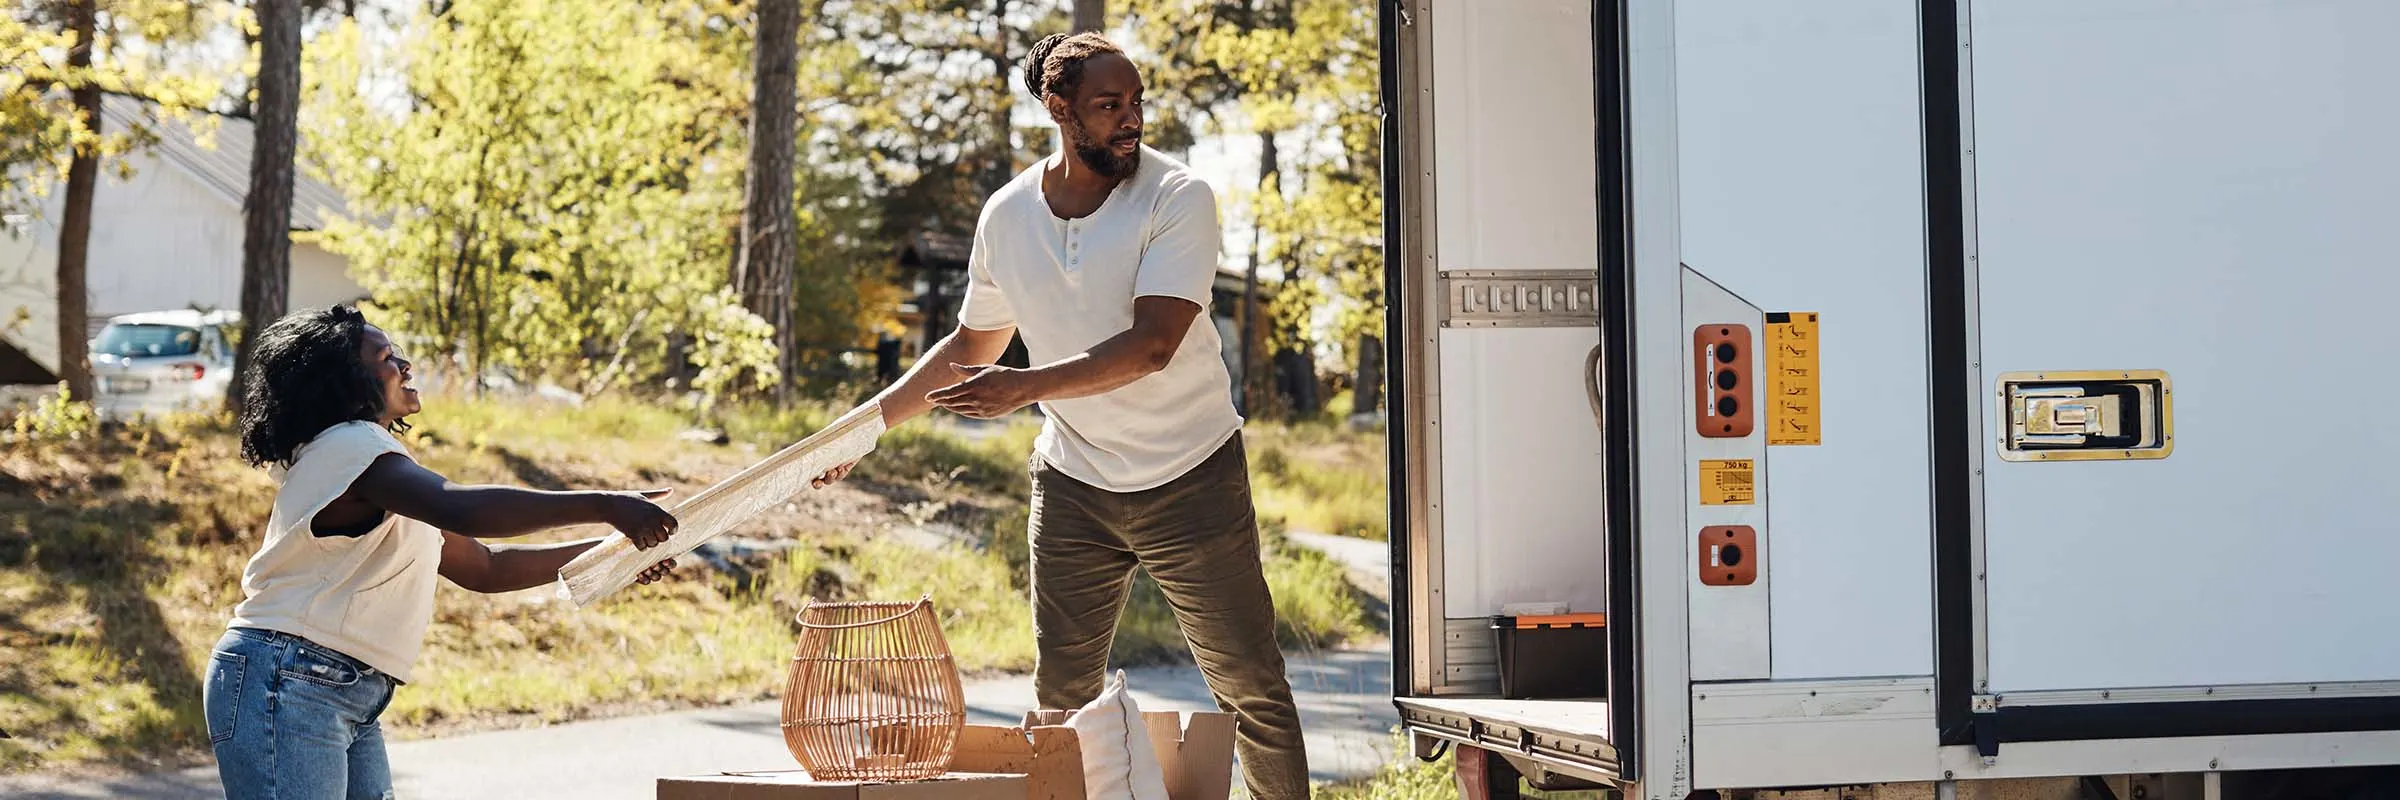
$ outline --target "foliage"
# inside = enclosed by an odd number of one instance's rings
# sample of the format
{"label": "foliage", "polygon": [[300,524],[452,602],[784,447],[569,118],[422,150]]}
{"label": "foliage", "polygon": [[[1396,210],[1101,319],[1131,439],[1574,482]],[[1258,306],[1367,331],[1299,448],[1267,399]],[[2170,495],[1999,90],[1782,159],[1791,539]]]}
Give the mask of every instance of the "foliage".
{"label": "foliage", "polygon": [[891,310],[914,292],[894,283],[890,271],[899,247],[920,232],[964,233],[972,229],[985,196],[1032,162],[1027,149],[1048,142],[1014,126],[1011,117],[1024,97],[1017,78],[1022,58],[1039,36],[1064,28],[1057,0],[812,0],[804,4],[800,35],[801,135],[797,153],[805,168],[798,177],[805,242],[796,276],[802,324],[820,331],[800,338],[826,362],[840,349],[870,346],[876,330],[898,325]]}
{"label": "foliage", "polygon": [[1382,297],[1379,75],[1373,13],[1339,0],[1134,0],[1129,12],[1151,62],[1152,84],[1211,114],[1225,134],[1240,126],[1278,142],[1253,191],[1241,193],[1262,239],[1260,262],[1284,275],[1266,304],[1271,349],[1308,348],[1315,332],[1332,333],[1331,352],[1347,364],[1357,362],[1353,348],[1361,334],[1380,334]]}
{"label": "foliage", "polygon": [[[346,21],[316,40],[306,120],[315,142],[310,154],[332,181],[353,195],[353,214],[325,234],[326,247],[346,255],[399,327],[428,338],[459,369],[504,368],[600,389],[667,376],[717,395],[774,382],[772,334],[723,292],[737,255],[755,23],[745,4],[728,0],[680,0],[657,4],[555,0],[461,0],[408,20],[398,46],[373,44]],[[1043,0],[972,4],[953,0],[814,0],[803,5],[799,36],[793,337],[803,378],[840,378],[843,351],[866,346],[904,296],[888,272],[898,244],[922,229],[957,231],[971,225],[984,195],[1023,164],[1008,124],[1016,62],[1035,36],[1057,26]],[[696,345],[687,365],[676,345]]]}
{"label": "foliage", "polygon": [[1218,39],[1209,50],[1250,88],[1244,105],[1262,126],[1293,131],[1304,146],[1292,149],[1277,179],[1262,186],[1254,201],[1256,218],[1267,241],[1265,260],[1286,266],[1274,312],[1279,346],[1296,346],[1295,336],[1309,329],[1319,308],[1332,312],[1336,347],[1346,347],[1362,334],[1380,333],[1382,275],[1379,80],[1373,15],[1336,0],[1293,0],[1289,28]]}
{"label": "foliage", "polygon": [[[477,375],[499,368],[595,390],[641,378],[680,377],[710,395],[773,381],[774,350],[765,323],[742,309],[725,287],[740,204],[738,68],[710,45],[724,19],[690,4],[589,3],[575,0],[465,0],[440,15],[418,11],[397,48],[371,47],[351,21],[315,41],[303,126],[312,132],[308,155],[353,204],[322,233],[324,247],[351,258],[352,272],[376,296],[385,324],[420,337],[420,362]],[[394,109],[374,91],[379,79],[403,84],[410,108]]]}
{"label": "foliage", "polygon": [[61,382],[56,393],[43,396],[33,407],[17,415],[12,425],[17,438],[32,441],[55,440],[77,440],[93,434],[98,428],[97,415],[89,403],[73,400],[65,383]]}
{"label": "foliage", "polygon": [[14,16],[0,16],[0,63],[7,67],[0,70],[0,212],[13,212],[48,194],[66,171],[65,158],[72,155],[71,146],[79,140],[97,144],[64,93],[51,93],[50,88],[63,82],[91,80],[85,72],[46,62],[43,51],[64,51],[72,41],[70,34],[32,29]]}
{"label": "foliage", "polygon": [[[97,34],[91,68],[69,67],[68,51],[74,44],[62,0],[33,0],[0,15],[0,213],[37,213],[43,200],[62,183],[70,161],[80,151],[111,159],[151,140],[145,129],[107,130],[80,116],[68,93],[84,87],[145,97],[171,115],[196,108],[210,96],[208,77],[172,67],[162,55],[161,47],[195,39],[222,22],[196,0],[99,0]],[[122,172],[129,168],[120,160],[115,165]]]}
{"label": "foliage", "polygon": [[818,0],[811,5],[802,34],[802,49],[817,56],[816,64],[842,64],[841,82],[826,81],[839,101],[802,123],[812,133],[802,150],[836,162],[856,164],[851,176],[883,201],[882,233],[891,241],[922,227],[962,231],[972,224],[985,196],[1031,161],[1023,159],[1009,115],[1023,95],[1018,79],[1020,60],[1038,37],[1064,28],[1055,0]]}

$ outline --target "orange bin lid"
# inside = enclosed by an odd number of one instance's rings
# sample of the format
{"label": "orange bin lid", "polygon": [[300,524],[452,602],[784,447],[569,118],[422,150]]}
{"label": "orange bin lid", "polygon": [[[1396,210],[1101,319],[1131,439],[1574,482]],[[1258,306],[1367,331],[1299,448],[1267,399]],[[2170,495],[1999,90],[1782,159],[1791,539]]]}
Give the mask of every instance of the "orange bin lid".
{"label": "orange bin lid", "polygon": [[1605,612],[1590,612],[1549,615],[1533,615],[1519,616],[1515,618],[1515,627],[1519,629],[1532,629],[1558,627],[1605,627]]}

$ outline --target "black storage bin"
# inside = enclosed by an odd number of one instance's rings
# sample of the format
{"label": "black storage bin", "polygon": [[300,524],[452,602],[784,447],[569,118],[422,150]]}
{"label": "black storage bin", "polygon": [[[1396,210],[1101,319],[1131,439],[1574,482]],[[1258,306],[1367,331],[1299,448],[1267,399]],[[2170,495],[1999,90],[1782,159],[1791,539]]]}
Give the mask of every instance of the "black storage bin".
{"label": "black storage bin", "polygon": [[1509,699],[1599,699],[1607,696],[1608,664],[1608,642],[1603,614],[1567,614],[1540,616],[1493,616],[1490,625],[1495,634],[1502,696]]}

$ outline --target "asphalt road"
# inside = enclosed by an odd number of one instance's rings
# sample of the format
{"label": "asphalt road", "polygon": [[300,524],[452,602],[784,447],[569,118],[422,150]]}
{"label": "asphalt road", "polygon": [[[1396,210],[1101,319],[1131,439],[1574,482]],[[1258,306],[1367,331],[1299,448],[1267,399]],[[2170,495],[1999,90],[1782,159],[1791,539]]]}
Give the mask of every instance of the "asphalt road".
{"label": "asphalt road", "polygon": [[[653,798],[657,777],[737,770],[790,769],[797,764],[784,748],[776,703],[756,704],[393,743],[389,748],[400,798]],[[1388,647],[1294,655],[1288,671],[1302,710],[1314,778],[1328,780],[1370,774],[1393,757],[1390,731],[1397,721],[1389,697]],[[212,767],[73,784],[41,776],[0,777],[0,796],[30,800],[101,798],[164,800],[223,797]],[[1128,671],[1128,683],[1144,710],[1193,710],[1214,708],[1201,677],[1189,666],[1161,666]],[[968,683],[969,720],[981,723],[1012,723],[1034,704],[1030,677],[1012,677]]]}

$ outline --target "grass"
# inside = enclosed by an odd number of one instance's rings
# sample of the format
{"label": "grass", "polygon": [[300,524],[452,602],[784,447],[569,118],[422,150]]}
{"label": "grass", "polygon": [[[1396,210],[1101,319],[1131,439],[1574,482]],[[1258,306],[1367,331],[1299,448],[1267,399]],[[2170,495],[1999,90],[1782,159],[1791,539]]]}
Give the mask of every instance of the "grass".
{"label": "grass", "polygon": [[[1410,749],[1405,736],[1396,736],[1394,751],[1404,755],[1374,775],[1367,778],[1319,786],[1311,794],[1320,800],[1446,800],[1460,796],[1455,780],[1455,750],[1449,750],[1435,762],[1425,762],[1407,754]],[[1596,791],[1567,791],[1547,792],[1524,787],[1521,794],[1526,797],[1562,800],[1597,800],[1604,795]]]}
{"label": "grass", "polygon": [[[948,418],[918,420],[886,432],[877,442],[875,453],[858,466],[852,479],[891,484],[946,485],[957,483],[992,492],[1012,492],[1022,499],[1027,460],[1039,426],[1021,423],[1002,426],[982,439],[961,435],[961,425]],[[784,446],[828,425],[845,410],[819,405],[774,406],[754,405],[735,408],[725,413],[721,422],[729,437],[773,449]]]}
{"label": "grass", "polygon": [[0,448],[0,715],[15,738],[0,742],[0,771],[17,771],[39,763],[69,763],[105,758],[141,761],[151,754],[189,752],[207,743],[199,711],[199,674],[215,631],[236,592],[244,554],[233,552],[249,531],[263,527],[273,487],[266,477],[237,466],[230,438],[206,421],[179,420],[157,428],[76,436],[47,445],[20,439]]}
{"label": "grass", "polygon": [[1360,590],[1350,583],[1344,566],[1318,551],[1295,546],[1274,533],[1272,523],[1268,526],[1265,573],[1276,610],[1279,639],[1286,649],[1327,647],[1371,634]]}
{"label": "grass", "polygon": [[1303,423],[1287,425],[1254,425],[1247,434],[1252,444],[1251,468],[1254,496],[1261,518],[1293,529],[1382,540],[1387,536],[1386,453],[1381,434],[1352,434],[1327,423]]}
{"label": "grass", "polygon": [[[1251,451],[1253,498],[1263,522],[1298,530],[1381,539],[1387,535],[1387,456],[1381,432],[1353,432],[1328,419],[1289,423],[1252,423],[1244,432]],[[979,440],[957,434],[958,426],[945,421],[915,422],[885,434],[874,456],[861,464],[854,477],[881,483],[938,486],[957,483],[1023,500],[1026,460],[1039,425],[1025,422],[1010,424]],[[772,408],[749,405],[727,413],[722,424],[732,438],[772,447],[793,441],[831,422],[839,412],[829,407]]]}
{"label": "grass", "polygon": [[620,396],[602,396],[572,407],[552,405],[549,401],[454,397],[438,397],[427,401],[425,410],[410,419],[413,429],[422,437],[481,450],[495,446],[523,449],[538,448],[579,451],[596,441],[628,449],[666,445],[678,441],[678,434],[692,427],[688,419],[671,408]]}
{"label": "grass", "polygon": [[[491,597],[443,585],[415,682],[398,693],[385,718],[396,738],[778,697],[794,636],[791,619],[806,599],[909,599],[933,591],[963,670],[1016,672],[1031,668],[1033,645],[1025,593],[1024,466],[1035,427],[1021,424],[967,434],[956,426],[919,422],[892,432],[839,490],[809,493],[736,533],[789,545],[786,551],[746,561],[743,577],[686,566],[669,582],[629,590],[590,609],[576,610],[544,588]],[[154,769],[205,760],[200,681],[209,651],[239,595],[239,580],[275,490],[265,472],[242,465],[228,419],[188,415],[132,427],[67,424],[0,430],[0,722],[14,738],[0,741],[0,772],[95,765]],[[598,398],[574,407],[545,402],[431,398],[408,437],[419,460],[455,480],[560,488],[704,487],[834,418],[827,407],[735,409],[714,423],[735,441],[723,446],[684,437],[692,419],[674,410],[620,398]],[[1267,567],[1288,647],[1329,646],[1372,631],[1340,566],[1270,536]],[[1339,506],[1311,493],[1344,490],[1311,470],[1354,470],[1352,455],[1381,451],[1346,441],[1335,430],[1258,428],[1287,453],[1271,478],[1289,504]],[[1182,637],[1155,586],[1139,579],[1117,639],[1116,661],[1143,664],[1183,656]],[[966,532],[965,540],[929,549],[891,532],[930,524]],[[537,534],[530,541],[551,541],[600,533],[588,528]],[[1340,466],[1313,466],[1329,454],[1345,459]],[[1292,518],[1266,512],[1270,530]]]}
{"label": "grass", "polygon": [[944,636],[958,658],[962,671],[1030,671],[1033,666],[1033,638],[1031,612],[1026,596],[1005,562],[961,545],[928,553],[922,549],[887,541],[871,541],[856,549],[853,564],[858,571],[855,594],[861,599],[908,600],[931,594],[941,615]]}
{"label": "grass", "polygon": [[692,578],[634,591],[581,612],[559,607],[539,590],[496,598],[445,588],[417,685],[397,694],[386,719],[404,731],[430,732],[456,721],[512,715],[526,721],[554,722],[650,707],[729,703],[780,696],[797,631],[791,622],[806,600],[909,599],[931,592],[963,672],[1020,671],[1031,667],[1030,613],[999,564],[961,547],[929,553],[899,544],[828,536],[773,557],[746,587],[723,575]]}

